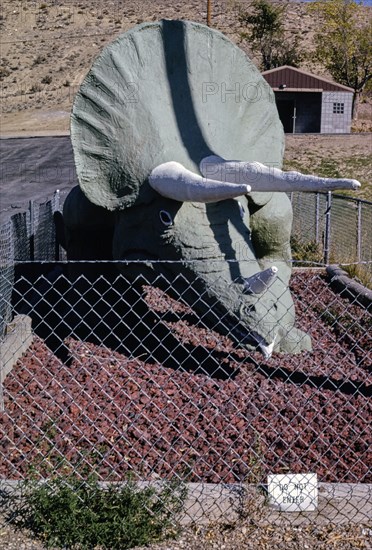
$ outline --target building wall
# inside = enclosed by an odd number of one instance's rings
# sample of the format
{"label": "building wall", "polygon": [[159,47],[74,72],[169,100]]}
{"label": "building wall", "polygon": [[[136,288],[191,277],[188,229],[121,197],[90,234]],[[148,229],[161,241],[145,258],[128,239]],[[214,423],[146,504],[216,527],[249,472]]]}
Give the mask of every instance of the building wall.
{"label": "building wall", "polygon": [[330,91],[326,92],[323,92],[322,97],[321,122],[321,133],[349,133],[351,125],[352,98],[353,94],[349,92]]}

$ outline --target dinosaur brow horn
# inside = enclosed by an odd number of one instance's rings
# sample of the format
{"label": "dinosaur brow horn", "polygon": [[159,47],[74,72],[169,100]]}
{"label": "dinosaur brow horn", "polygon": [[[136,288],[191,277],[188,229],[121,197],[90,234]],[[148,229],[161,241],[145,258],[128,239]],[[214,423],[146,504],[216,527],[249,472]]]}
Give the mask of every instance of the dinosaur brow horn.
{"label": "dinosaur brow horn", "polygon": [[200,171],[206,177],[211,177],[222,182],[235,182],[239,184],[245,183],[249,184],[252,192],[290,192],[295,191],[306,192],[327,191],[339,189],[351,189],[355,190],[361,187],[361,183],[353,179],[337,179],[320,177],[312,175],[303,174],[299,172],[291,171],[286,172],[274,167],[265,165],[258,162],[244,162],[233,160],[225,160],[221,157],[212,155],[203,159],[200,164]]}
{"label": "dinosaur brow horn", "polygon": [[251,190],[250,186],[245,184],[236,184],[227,182],[223,182],[202,177],[188,170],[178,162],[171,161],[160,165],[153,169],[149,177],[149,185],[162,196],[182,202],[198,202],[205,203],[216,202],[240,196],[249,193]]}

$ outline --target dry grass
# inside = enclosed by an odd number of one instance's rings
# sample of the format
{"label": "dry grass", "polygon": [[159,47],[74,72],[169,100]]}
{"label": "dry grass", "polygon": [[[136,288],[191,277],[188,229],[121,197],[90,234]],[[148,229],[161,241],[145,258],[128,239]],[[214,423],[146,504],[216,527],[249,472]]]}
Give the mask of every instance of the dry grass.
{"label": "dry grass", "polygon": [[[362,184],[361,190],[351,193],[353,197],[372,201],[372,182],[370,178],[372,161],[372,143],[371,134],[336,135],[286,135],[286,148],[284,166],[285,170],[296,170],[308,173],[312,173],[327,177],[347,177],[359,180]],[[343,193],[350,196],[350,191]],[[342,194],[339,190],[337,194]]]}

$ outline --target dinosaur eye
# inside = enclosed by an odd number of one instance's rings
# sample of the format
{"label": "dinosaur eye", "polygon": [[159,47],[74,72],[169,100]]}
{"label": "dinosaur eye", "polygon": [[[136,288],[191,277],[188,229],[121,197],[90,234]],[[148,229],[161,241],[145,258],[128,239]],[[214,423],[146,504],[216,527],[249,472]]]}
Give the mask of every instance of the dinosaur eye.
{"label": "dinosaur eye", "polygon": [[159,212],[159,216],[162,223],[166,226],[171,226],[173,223],[172,217],[171,217],[170,213],[164,210],[162,210]]}

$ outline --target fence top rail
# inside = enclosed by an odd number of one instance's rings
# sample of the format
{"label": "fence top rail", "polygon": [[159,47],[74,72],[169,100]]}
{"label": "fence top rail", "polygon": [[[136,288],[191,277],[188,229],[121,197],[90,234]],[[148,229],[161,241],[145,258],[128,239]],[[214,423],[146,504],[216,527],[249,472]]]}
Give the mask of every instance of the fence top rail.
{"label": "fence top rail", "polygon": [[[349,196],[336,194],[332,192],[310,192],[309,191],[308,195],[321,195],[327,197],[329,193],[332,193],[332,198],[339,199],[359,204],[359,203],[372,206],[372,201],[367,201],[369,200]],[[23,212],[17,212],[11,216],[8,220],[0,225],[0,230],[4,230],[5,227],[9,227],[11,223],[12,218],[16,216],[21,213],[29,212],[32,205],[36,201],[31,200],[25,208]],[[44,205],[51,201],[55,200],[58,196],[62,198],[67,193],[61,192],[57,189],[48,197],[44,200],[35,204]],[[291,195],[295,194],[300,195],[300,192],[292,192]]]}
{"label": "fence top rail", "polygon": [[[210,262],[210,259],[205,259],[199,258],[187,260],[155,259],[142,259],[98,260],[73,260],[69,259],[51,260],[41,260],[37,259],[33,260],[21,260],[14,258],[7,263],[13,265],[21,264],[62,266],[65,265],[116,265],[120,266],[133,264],[150,266],[160,264],[170,264],[183,265]],[[319,269],[326,268],[329,264],[322,261],[301,260],[293,259],[288,262],[293,268],[306,269]],[[250,263],[257,263],[254,259],[221,258],[212,259],[214,263],[227,263],[232,264]],[[336,265],[340,267],[363,265],[368,266],[372,266],[372,260],[360,260],[347,262],[343,261],[337,262],[332,262],[332,265]]]}
{"label": "fence top rail", "polygon": [[[313,192],[307,193],[305,194],[317,195],[321,195],[326,197],[330,192],[331,194],[333,199],[340,199],[357,203],[361,203],[365,204],[370,205],[372,206],[372,201],[368,201],[368,200],[350,196],[348,195],[343,195],[337,194],[331,191],[326,192],[322,192],[318,191],[319,192]],[[293,194],[301,194],[301,192],[296,191],[298,192],[293,192]]]}
{"label": "fence top rail", "polygon": [[345,200],[350,200],[357,203],[361,203],[365,204],[370,205],[372,206],[372,201],[369,201],[365,199],[363,199],[347,196],[335,194],[333,194],[333,198],[339,198]]}

